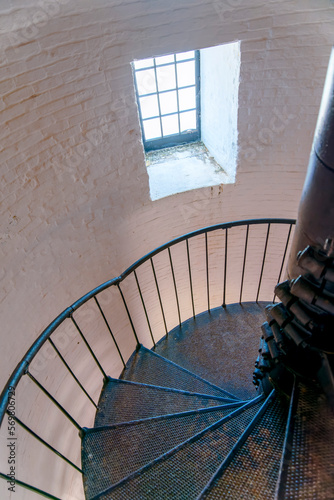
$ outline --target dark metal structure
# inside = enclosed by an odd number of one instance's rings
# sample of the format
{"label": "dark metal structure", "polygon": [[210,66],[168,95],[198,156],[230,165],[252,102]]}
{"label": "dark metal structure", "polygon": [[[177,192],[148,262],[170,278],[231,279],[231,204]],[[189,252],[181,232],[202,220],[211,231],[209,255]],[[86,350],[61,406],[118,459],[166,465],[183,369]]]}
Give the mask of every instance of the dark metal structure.
{"label": "dark metal structure", "polygon": [[319,384],[334,408],[334,340],[333,336],[334,326],[334,49],[330,60],[306,178],[298,214],[298,218],[292,243],[288,266],[288,275],[290,279],[278,285],[275,291],[281,303],[267,308],[267,321],[262,327],[263,335],[261,339],[260,352],[254,374],[255,384],[261,383],[267,393],[273,385],[283,392],[289,394],[294,375],[308,383]]}
{"label": "dark metal structure", "polygon": [[288,277],[292,279],[298,277],[301,272],[296,260],[297,253],[310,245],[317,250],[325,250],[331,254],[334,250],[331,242],[334,238],[334,50],[333,48],[330,60],[320,109],[306,178],[300,203],[295,232],[288,267]]}

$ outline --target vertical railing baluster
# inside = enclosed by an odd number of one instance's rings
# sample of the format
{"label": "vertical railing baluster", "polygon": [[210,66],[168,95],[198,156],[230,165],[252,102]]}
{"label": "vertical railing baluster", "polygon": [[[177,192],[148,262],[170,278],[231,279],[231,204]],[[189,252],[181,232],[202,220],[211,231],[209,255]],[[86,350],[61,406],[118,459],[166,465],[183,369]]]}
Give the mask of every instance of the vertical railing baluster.
{"label": "vertical railing baluster", "polygon": [[228,228],[226,228],[225,231],[225,249],[224,268],[224,280],[223,299],[223,307],[226,307],[226,292],[227,274],[227,257],[228,239]]}
{"label": "vertical railing baluster", "polygon": [[242,275],[240,293],[239,304],[241,304],[242,300],[242,296],[244,281],[245,268],[247,253],[248,240],[249,232],[249,224],[247,224],[247,226],[245,242],[244,254],[243,265]]}
{"label": "vertical railing baluster", "polygon": [[144,311],[145,315],[148,325],[149,331],[155,348],[156,344],[153,335],[150,322],[149,319],[147,310],[145,304],[141,289],[138,278],[136,272],[136,270],[134,270],[134,274],[138,290],[140,296]]}
{"label": "vertical railing baluster", "polygon": [[[15,479],[15,485],[21,486],[23,488],[38,494],[39,495],[50,500],[61,500],[60,498],[50,494],[42,490],[22,481],[16,478]],[[7,475],[0,472],[0,477],[8,482],[14,481],[12,477]]]}
{"label": "vertical railing baluster", "polygon": [[130,322],[134,336],[136,340],[137,346],[141,345],[140,344],[135,328],[129,311],[124,295],[120,287],[120,282],[119,284],[118,282],[117,287],[119,291],[125,308],[127,313],[128,318]]}
{"label": "vertical railing baluster", "polygon": [[263,274],[266,256],[267,248],[269,237],[270,229],[271,225],[269,222],[268,225],[266,239],[263,257],[262,262],[261,272],[260,275],[258,287],[256,299],[256,303],[258,303],[258,299],[259,297]]}
{"label": "vertical railing baluster", "polygon": [[150,260],[153,273],[157,291],[163,319],[165,329],[166,333],[166,336],[168,336],[168,332],[165,315],[162,302],[161,296],[159,288],[158,282],[154,265],[152,257],[150,257]]}
{"label": "vertical railing baluster", "polygon": [[47,339],[59,357],[62,362],[74,379],[81,389],[85,394],[87,397],[95,407],[95,408],[99,408],[83,386],[70,367],[56,346],[51,338]]}
{"label": "vertical railing baluster", "polygon": [[[78,471],[78,472],[82,473],[83,471],[75,464],[65,456],[47,442],[31,429],[23,422],[16,416],[12,416],[11,418],[13,419],[24,429],[38,441],[55,454]],[[8,411],[7,414],[9,414]]]}
{"label": "vertical railing baluster", "polygon": [[67,411],[47,390],[39,381],[37,381],[35,377],[27,370],[26,373],[28,376],[35,384],[52,402],[67,418],[79,431],[83,431],[81,427],[76,421]]}
{"label": "vertical railing baluster", "polygon": [[176,282],[174,270],[170,248],[171,247],[168,247],[168,251],[170,263],[172,274],[174,286],[176,301],[178,314],[179,322],[179,326],[181,326],[181,316],[180,311],[179,300],[178,295]]}
{"label": "vertical railing baluster", "polygon": [[192,280],[191,267],[190,258],[189,247],[189,243],[187,238],[186,240],[187,256],[188,264],[188,268],[190,284],[191,297],[192,303],[193,316],[195,319],[195,311],[194,302],[193,287]]}
{"label": "vertical railing baluster", "polygon": [[207,291],[207,295],[208,311],[210,311],[210,293],[209,274],[209,267],[208,248],[208,235],[206,231],[205,236],[205,240],[206,258],[206,279]]}
{"label": "vertical railing baluster", "polygon": [[103,374],[104,380],[107,380],[107,376],[103,368],[97,358],[95,354],[91,348],[88,342],[82,332],[75,319],[71,315],[71,319],[73,323],[77,329],[79,334],[84,342],[86,346],[96,363],[102,374]]}
{"label": "vertical railing baluster", "polygon": [[125,368],[126,365],[124,359],[121,353],[120,349],[116,340],[109,324],[104,313],[100,304],[96,296],[94,296],[94,299],[102,316],[105,323],[110,334],[112,338],[119,355],[121,359],[122,363]]}
{"label": "vertical railing baluster", "polygon": [[[281,265],[280,272],[278,277],[277,284],[280,282],[283,270],[286,257],[287,251],[289,245],[292,228],[292,224],[290,224],[289,229],[289,230],[286,242],[284,253]],[[275,300],[276,294],[274,294],[273,301],[274,304]]]}

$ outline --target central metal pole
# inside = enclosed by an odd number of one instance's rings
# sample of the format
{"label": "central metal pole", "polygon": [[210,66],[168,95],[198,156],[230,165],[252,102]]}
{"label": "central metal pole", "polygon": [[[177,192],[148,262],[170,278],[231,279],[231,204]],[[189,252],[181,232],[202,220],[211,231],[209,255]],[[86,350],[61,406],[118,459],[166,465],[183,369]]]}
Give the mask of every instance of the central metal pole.
{"label": "central metal pole", "polygon": [[301,273],[296,260],[298,252],[310,245],[320,250],[331,246],[329,240],[334,240],[334,47],[330,59],[313,143],[308,169],[299,207],[296,229],[293,240],[288,265],[288,275],[289,279],[297,278]]}
{"label": "central metal pole", "polygon": [[261,386],[268,394],[272,385],[288,396],[296,376],[305,383],[312,384],[317,382],[326,394],[331,405],[334,410],[334,339],[333,331],[334,323],[334,50],[332,50],[306,178],[299,207],[297,223],[291,248],[288,265],[288,280],[275,286],[275,294],[282,302],[266,307],[266,321],[262,326],[262,334],[258,357],[255,364],[254,383]]}

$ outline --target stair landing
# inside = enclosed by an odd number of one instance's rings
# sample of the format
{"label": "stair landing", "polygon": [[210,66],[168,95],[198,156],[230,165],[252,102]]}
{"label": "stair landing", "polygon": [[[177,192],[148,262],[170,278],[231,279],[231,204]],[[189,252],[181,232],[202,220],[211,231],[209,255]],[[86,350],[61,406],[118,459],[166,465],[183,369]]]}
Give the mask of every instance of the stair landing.
{"label": "stair landing", "polygon": [[196,374],[242,399],[248,399],[256,396],[257,392],[252,382],[253,378],[254,363],[258,355],[258,349],[260,334],[260,327],[265,320],[264,309],[268,302],[248,303],[227,305],[225,308],[221,307],[203,313],[186,321],[179,327],[174,328],[169,334],[167,341],[164,337],[157,345],[155,352],[185,368],[196,373]]}

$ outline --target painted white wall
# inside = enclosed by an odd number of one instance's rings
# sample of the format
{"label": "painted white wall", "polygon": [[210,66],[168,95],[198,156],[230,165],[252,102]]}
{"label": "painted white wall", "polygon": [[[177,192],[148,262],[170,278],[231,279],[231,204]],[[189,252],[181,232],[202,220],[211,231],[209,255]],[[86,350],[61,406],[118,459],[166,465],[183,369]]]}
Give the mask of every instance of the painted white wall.
{"label": "painted white wall", "polygon": [[204,49],[200,51],[201,91],[201,122],[202,140],[219,165],[227,172],[230,182],[234,182],[237,164],[238,118],[238,102],[240,67],[240,42],[234,42],[229,44]]}

